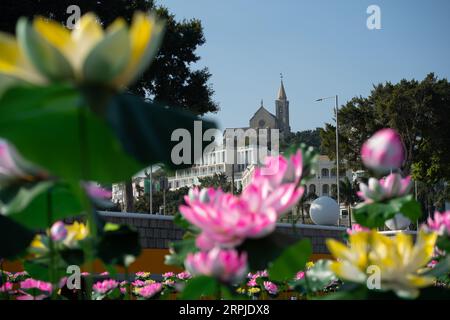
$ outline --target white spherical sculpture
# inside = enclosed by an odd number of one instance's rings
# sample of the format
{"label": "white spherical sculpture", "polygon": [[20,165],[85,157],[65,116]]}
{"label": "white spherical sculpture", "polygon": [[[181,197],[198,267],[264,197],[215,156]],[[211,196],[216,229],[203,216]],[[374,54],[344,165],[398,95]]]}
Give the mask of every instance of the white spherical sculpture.
{"label": "white spherical sculpture", "polygon": [[411,223],[411,220],[406,217],[402,214],[401,213],[397,213],[394,218],[391,219],[386,221],[385,224],[390,230],[404,230],[408,228]]}
{"label": "white spherical sculpture", "polygon": [[328,196],[323,196],[318,198],[311,203],[310,212],[310,216],[312,221],[317,225],[336,225],[339,219],[339,207],[336,201]]}

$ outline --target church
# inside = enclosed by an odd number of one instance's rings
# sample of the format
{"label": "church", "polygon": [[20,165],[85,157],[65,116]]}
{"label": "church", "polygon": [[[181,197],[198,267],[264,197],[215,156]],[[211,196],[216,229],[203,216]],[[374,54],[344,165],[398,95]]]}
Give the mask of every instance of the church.
{"label": "church", "polygon": [[255,129],[279,129],[281,138],[288,136],[291,132],[290,124],[289,119],[289,104],[284,86],[283,80],[282,78],[277,98],[275,101],[275,115],[268,110],[264,106],[263,101],[261,101],[261,106],[249,120],[249,127]]}

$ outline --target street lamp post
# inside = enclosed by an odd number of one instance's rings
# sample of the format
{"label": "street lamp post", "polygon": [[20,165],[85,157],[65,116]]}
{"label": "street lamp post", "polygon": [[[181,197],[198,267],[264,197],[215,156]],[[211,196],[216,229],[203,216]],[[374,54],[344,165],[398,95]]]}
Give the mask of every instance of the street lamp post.
{"label": "street lamp post", "polygon": [[[336,167],[337,193],[337,201],[339,208],[339,210],[340,211],[340,190],[339,181],[340,183],[339,175],[340,177],[339,168],[339,151],[338,153],[339,147],[339,138],[338,134],[339,130],[338,113],[339,108],[338,101],[338,95],[334,95],[336,96],[333,96],[322,98],[316,100],[317,102],[326,100],[331,99],[335,99],[335,104],[336,124]],[[339,212],[339,217],[340,216],[340,212]]]}

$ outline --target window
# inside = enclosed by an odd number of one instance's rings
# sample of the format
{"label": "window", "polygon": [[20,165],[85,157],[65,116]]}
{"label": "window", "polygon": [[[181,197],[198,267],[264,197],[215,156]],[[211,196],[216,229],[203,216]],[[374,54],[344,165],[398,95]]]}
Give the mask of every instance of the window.
{"label": "window", "polygon": [[329,177],[329,170],[327,168],[323,168],[321,171],[322,178],[323,177]]}
{"label": "window", "polygon": [[258,125],[260,128],[264,128],[266,124],[265,120],[261,119],[260,121],[259,119]]}
{"label": "window", "polygon": [[311,184],[309,187],[309,193],[317,194],[316,193],[316,188],[315,184]]}
{"label": "window", "polygon": [[328,184],[324,184],[322,187],[322,194],[328,196],[329,194],[329,186]]}

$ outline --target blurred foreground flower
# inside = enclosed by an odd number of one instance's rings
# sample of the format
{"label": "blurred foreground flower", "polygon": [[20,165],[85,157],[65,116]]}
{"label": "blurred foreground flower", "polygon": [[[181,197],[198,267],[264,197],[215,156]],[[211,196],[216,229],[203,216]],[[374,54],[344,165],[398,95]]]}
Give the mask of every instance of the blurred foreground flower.
{"label": "blurred foreground flower", "polygon": [[56,221],[52,226],[50,230],[50,235],[53,241],[59,241],[64,240],[67,236],[67,232],[68,234],[65,224],[61,221]]}
{"label": "blurred foreground flower", "polygon": [[10,184],[19,182],[30,182],[43,180],[48,178],[48,174],[34,166],[24,159],[22,157],[17,151],[14,146],[5,140],[0,138],[0,186],[4,186]]}
{"label": "blurred foreground flower", "polygon": [[11,35],[0,33],[0,75],[7,79],[17,79],[36,84],[44,84],[49,82],[70,81],[78,84],[97,85],[114,88],[123,88],[132,82],[148,65],[155,54],[160,43],[163,29],[162,25],[155,17],[137,11],[129,28],[124,19],[118,18],[104,31],[98,17],[91,13],[82,16],[72,32],[57,22],[40,17],[35,18],[31,24],[26,18],[19,19],[16,30],[17,40]]}
{"label": "blurred foreground flower", "polygon": [[245,252],[240,254],[235,250],[222,250],[218,248],[215,248],[208,252],[189,253],[185,261],[185,266],[189,273],[194,276],[204,275],[214,277],[224,282],[235,284],[245,278],[247,271],[247,255]]}
{"label": "blurred foreground flower", "polygon": [[365,166],[379,173],[385,173],[400,168],[404,160],[404,149],[403,144],[399,135],[395,130],[389,128],[378,131],[364,143],[361,149],[361,154],[362,160]]}
{"label": "blurred foreground flower", "polygon": [[380,234],[374,230],[369,232],[361,232],[350,235],[349,240],[349,247],[333,239],[327,239],[327,245],[330,251],[337,260],[331,263],[330,268],[341,279],[366,285],[368,275],[368,267],[373,266],[378,267],[380,271],[380,290],[393,290],[398,296],[408,298],[414,298],[418,296],[420,288],[432,285],[435,279],[421,274],[421,269],[427,266],[432,257],[437,237],[437,233],[428,233],[422,230],[418,233],[416,244],[413,244],[412,236],[401,233],[391,238]]}
{"label": "blurred foreground flower", "polygon": [[[203,202],[199,199],[190,200],[188,196],[185,196],[186,206],[180,206],[180,211],[188,221],[202,229],[202,233],[197,238],[197,246],[204,250],[208,250],[216,245],[226,248],[231,248],[240,244],[247,238],[257,238],[262,237],[274,231],[277,215],[274,209],[269,209],[266,211],[253,211],[250,204],[231,194],[210,188],[207,191],[208,198],[206,202]],[[258,206],[258,203],[253,203],[253,206]]]}
{"label": "blurred foreground flower", "polygon": [[367,185],[363,183],[360,183],[360,191],[357,192],[358,196],[362,199],[367,203],[371,203],[376,202],[387,200],[394,198],[401,197],[409,193],[412,186],[411,177],[409,176],[403,179],[400,174],[394,173],[386,177],[379,180],[375,178],[370,178]]}
{"label": "blurred foreground flower", "polygon": [[[84,240],[88,236],[89,232],[88,227],[84,224],[76,221],[71,224],[66,225],[61,221],[56,221],[52,226],[48,232],[51,238],[55,241],[64,245],[69,248],[75,248],[79,246],[78,242]],[[48,239],[42,235],[38,234],[35,237],[30,246],[33,251],[34,252],[39,255],[45,253],[49,250],[47,246]]]}

